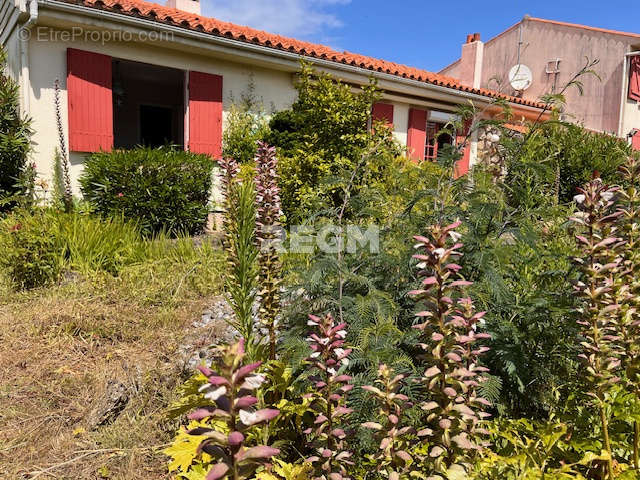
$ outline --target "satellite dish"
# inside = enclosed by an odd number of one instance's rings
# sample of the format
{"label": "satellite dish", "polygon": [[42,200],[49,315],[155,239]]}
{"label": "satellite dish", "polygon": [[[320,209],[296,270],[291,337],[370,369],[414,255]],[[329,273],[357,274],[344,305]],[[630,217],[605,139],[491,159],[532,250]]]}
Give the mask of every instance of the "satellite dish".
{"label": "satellite dish", "polygon": [[533,78],[531,70],[527,66],[523,64],[518,64],[513,66],[509,72],[509,81],[514,90],[519,91],[523,91],[530,87]]}

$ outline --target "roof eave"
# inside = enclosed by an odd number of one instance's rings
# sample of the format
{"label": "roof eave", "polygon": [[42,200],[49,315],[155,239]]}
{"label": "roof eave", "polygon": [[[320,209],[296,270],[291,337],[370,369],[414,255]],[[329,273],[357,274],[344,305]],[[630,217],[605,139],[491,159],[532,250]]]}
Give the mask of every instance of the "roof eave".
{"label": "roof eave", "polygon": [[[455,98],[460,98],[484,106],[494,102],[494,97],[411,79],[387,73],[288,51],[225,37],[218,36],[179,26],[171,25],[144,18],[122,13],[118,13],[87,6],[53,0],[38,0],[39,4],[45,9],[81,15],[120,24],[146,29],[169,32],[178,37],[205,43],[209,46],[227,49],[231,48],[236,52],[242,52],[248,60],[255,60],[256,55],[269,58],[271,62],[279,63],[281,67],[286,65],[290,71],[297,71],[299,67],[299,62],[302,57],[327,70],[344,72],[361,78],[363,83],[372,76],[387,85],[400,85],[423,91],[430,91],[434,97],[445,97],[447,102]],[[508,100],[511,105],[521,111],[528,112],[540,112],[540,107],[525,105]],[[401,92],[404,88],[392,88]]]}

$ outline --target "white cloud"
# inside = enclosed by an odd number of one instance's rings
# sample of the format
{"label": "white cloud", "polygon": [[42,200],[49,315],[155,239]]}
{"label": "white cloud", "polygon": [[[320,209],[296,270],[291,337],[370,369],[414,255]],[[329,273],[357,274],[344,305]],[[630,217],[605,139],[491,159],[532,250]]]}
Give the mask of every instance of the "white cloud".
{"label": "white cloud", "polygon": [[352,0],[203,0],[203,13],[214,18],[287,36],[307,38],[320,32],[325,33],[329,29],[335,29],[343,26],[341,20],[334,14],[330,10],[332,6],[347,4]]}

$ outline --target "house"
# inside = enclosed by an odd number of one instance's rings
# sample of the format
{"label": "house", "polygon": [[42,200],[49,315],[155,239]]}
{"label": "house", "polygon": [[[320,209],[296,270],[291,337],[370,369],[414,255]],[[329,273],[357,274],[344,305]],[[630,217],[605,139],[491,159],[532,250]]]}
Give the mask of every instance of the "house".
{"label": "house", "polygon": [[[220,156],[223,125],[232,100],[244,92],[251,76],[256,96],[277,110],[288,108],[295,99],[294,79],[302,58],[312,61],[315,67],[353,85],[367,84],[370,76],[375,77],[384,93],[383,100],[373,108],[373,118],[387,120],[393,127],[395,137],[407,147],[410,156],[418,161],[435,156],[438,144],[430,126],[448,122],[460,104],[472,104],[488,111],[496,98],[507,99],[520,119],[536,119],[542,106],[533,100],[508,96],[488,89],[469,86],[446,76],[268,33],[202,16],[199,0],[169,0],[165,6],[140,0],[4,0],[0,9],[0,42],[8,51],[11,75],[20,83],[22,110],[33,118],[34,136],[34,157],[39,173],[51,176],[55,148],[59,144],[54,103],[54,83],[59,78],[63,135],[68,145],[74,186],[87,153],[116,148],[128,148],[140,143],[155,145],[170,141],[196,152]],[[465,147],[465,155],[457,167],[463,174],[476,159],[474,138]]]}
{"label": "house", "polygon": [[593,67],[599,76],[585,75],[580,80],[583,84],[584,91],[582,96],[577,88],[568,88],[564,94],[567,101],[563,119],[581,124],[594,131],[612,133],[631,142],[636,148],[640,149],[640,50],[640,34],[617,31],[525,16],[522,20],[487,42],[482,42],[479,34],[469,35],[462,47],[461,57],[439,73],[456,78],[464,85],[476,88],[491,88],[529,101],[538,100],[544,94],[561,92],[564,86],[585,66],[587,59],[600,61]]}

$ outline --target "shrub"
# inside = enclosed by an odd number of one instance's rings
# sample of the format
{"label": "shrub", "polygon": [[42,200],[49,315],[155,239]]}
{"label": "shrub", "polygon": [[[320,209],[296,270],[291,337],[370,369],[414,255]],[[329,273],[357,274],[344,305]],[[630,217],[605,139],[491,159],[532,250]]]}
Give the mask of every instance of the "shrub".
{"label": "shrub", "polygon": [[208,204],[212,181],[213,160],[207,156],[195,154],[167,147],[154,149],[140,147],[129,151],[119,150],[94,154],[87,159],[84,172],[80,179],[83,194],[95,207],[100,214],[111,216],[122,216],[126,219],[136,220],[145,234],[165,231],[173,235],[182,232],[192,234],[200,232],[204,227],[208,211]]}
{"label": "shrub", "polygon": [[[85,274],[105,272],[117,276],[124,267],[156,256],[163,258],[175,254],[163,247],[161,257],[157,243],[165,243],[163,238],[152,241],[144,241],[137,225],[119,218],[103,219],[89,214],[67,213],[52,209],[19,210],[8,216],[2,223],[0,234],[0,245],[6,253],[0,260],[0,268],[6,270],[13,285],[20,290],[46,285],[57,281],[64,268]],[[181,245],[176,242],[175,250]]]}
{"label": "shrub", "polygon": [[13,214],[9,216],[1,223],[0,240],[0,249],[3,253],[0,257],[0,267],[6,271],[13,286],[19,289],[30,289],[56,282],[60,277],[64,262],[63,249],[58,237],[51,232],[51,218],[43,211],[38,211],[32,214],[28,213]]}
{"label": "shrub", "polygon": [[[290,109],[276,113],[271,120],[266,142],[277,147],[280,159],[279,172],[283,210],[289,223],[307,216],[310,212],[326,206],[331,208],[341,204],[344,186],[364,155],[382,157],[381,152],[389,153],[380,164],[384,165],[401,151],[393,140],[388,128],[370,129],[371,107],[380,96],[373,83],[355,93],[350,85],[337,81],[328,74],[316,74],[309,65],[303,63],[297,86],[298,98]],[[368,169],[360,169],[353,181],[355,186],[366,184],[366,178],[374,177],[379,173],[380,165],[371,163]]]}
{"label": "shrub", "polygon": [[6,54],[0,46],[0,177],[0,211],[5,211],[16,204],[8,199],[22,192],[18,184],[22,173],[26,166],[28,155],[31,149],[31,140],[32,132],[30,128],[30,119],[22,115],[19,110],[19,91],[17,83],[5,73],[6,63]]}
{"label": "shrub", "polygon": [[252,162],[257,152],[257,142],[268,136],[269,128],[269,122],[254,94],[255,86],[251,78],[247,92],[243,93],[239,102],[232,104],[226,121],[226,126],[223,136],[223,156],[234,159],[241,164],[246,164]]}
{"label": "shrub", "polygon": [[595,170],[605,182],[616,181],[618,167],[626,160],[630,152],[629,146],[622,140],[612,135],[591,132],[578,125],[555,122],[546,122],[534,129],[523,139],[518,136],[510,138],[505,134],[502,142],[506,152],[508,174],[505,182],[510,192],[510,202],[517,207],[532,207],[550,202],[566,204],[570,202],[577,189],[590,179]]}

